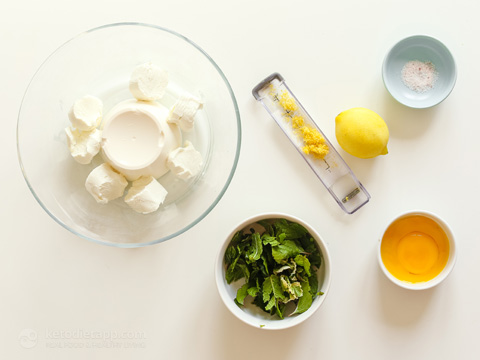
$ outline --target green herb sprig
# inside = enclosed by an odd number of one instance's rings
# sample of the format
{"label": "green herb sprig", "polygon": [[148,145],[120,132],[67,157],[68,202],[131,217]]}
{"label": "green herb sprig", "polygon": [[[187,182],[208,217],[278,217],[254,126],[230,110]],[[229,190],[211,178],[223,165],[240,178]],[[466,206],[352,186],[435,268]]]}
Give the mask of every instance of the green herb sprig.
{"label": "green herb sprig", "polygon": [[300,224],[283,219],[275,219],[273,220],[264,220],[257,222],[266,230],[261,234],[251,229],[247,231],[238,231],[233,237],[225,252],[224,261],[226,268],[226,279],[228,284],[244,278],[245,282],[238,290],[234,300],[238,306],[244,306],[246,297],[251,296],[254,304],[271,315],[277,314],[283,320],[287,304],[292,303],[296,306],[290,315],[299,314],[309,309],[315,297],[322,294],[318,289],[318,281],[316,273],[321,264],[321,255],[313,238],[305,228]]}

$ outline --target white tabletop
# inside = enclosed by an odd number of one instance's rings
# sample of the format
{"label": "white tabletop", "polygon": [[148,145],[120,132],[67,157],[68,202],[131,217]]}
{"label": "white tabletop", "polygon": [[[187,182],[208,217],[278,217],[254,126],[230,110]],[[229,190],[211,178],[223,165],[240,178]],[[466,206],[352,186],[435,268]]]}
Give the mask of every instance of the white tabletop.
{"label": "white tabletop", "polygon": [[[479,359],[478,334],[480,329],[479,278],[480,223],[478,219],[480,128],[477,109],[480,72],[478,1],[462,0],[449,2],[404,0],[318,1],[249,0],[233,2],[215,0],[193,1],[177,0],[113,1],[85,0],[76,2],[22,0],[5,2],[0,13],[2,106],[1,159],[3,164],[0,224],[3,230],[0,255],[0,359],[8,359],[308,359]],[[217,206],[200,223],[173,240],[141,249],[119,249],[88,242],[63,229],[42,210],[24,182],[16,154],[16,119],[24,91],[37,68],[61,44],[84,30],[120,21],[135,21],[159,25],[185,35],[205,50],[222,69],[236,94],[242,122],[242,144],[239,162],[231,184]],[[217,293],[213,272],[215,256],[226,235],[244,218],[271,210],[298,216],[317,229],[329,245],[333,266],[333,284],[323,306],[302,325],[283,331],[266,331],[243,324],[227,310]],[[371,194],[371,201],[354,215],[344,214],[264,109],[252,98],[251,89],[262,79],[276,70],[280,73]],[[380,271],[376,256],[379,235],[386,224],[401,211],[423,208],[444,217],[456,234],[458,249],[457,265],[447,280],[434,289],[416,292],[396,287]],[[448,45],[456,60],[459,74],[455,89],[446,101],[428,110],[407,109],[392,99],[383,86],[381,75],[382,58],[397,40],[412,34],[430,34]],[[383,116],[390,130],[389,155],[367,160],[357,159],[341,150],[335,139],[335,116],[343,110],[359,106],[371,109]]]}

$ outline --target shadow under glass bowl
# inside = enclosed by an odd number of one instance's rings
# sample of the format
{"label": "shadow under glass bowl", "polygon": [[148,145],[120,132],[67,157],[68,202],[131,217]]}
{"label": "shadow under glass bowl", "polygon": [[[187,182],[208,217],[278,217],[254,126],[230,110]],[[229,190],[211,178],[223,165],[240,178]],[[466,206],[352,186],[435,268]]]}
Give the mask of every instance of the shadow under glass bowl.
{"label": "shadow under glass bowl", "polygon": [[[80,237],[102,244],[121,247],[136,247],[154,244],[170,239],[188,230],[200,221],[214,208],[225,192],[234,174],[238,160],[241,141],[241,127],[239,111],[233,91],[221,70],[203,50],[187,38],[173,31],[153,25],[134,23],[119,23],[102,26],[80,34],[64,44],[48,57],[34,75],[25,93],[19,112],[17,128],[17,149],[22,172],[33,195],[48,214],[61,225]],[[202,171],[196,178],[186,182],[168,173],[158,180],[170,192],[159,210],[147,215],[135,213],[121,198],[104,205],[98,204],[86,190],[84,184],[89,172],[104,161],[97,155],[89,166],[79,164],[70,156],[64,130],[70,123],[67,115],[75,100],[87,94],[98,96],[104,103],[104,114],[118,102],[132,98],[128,86],[131,73],[136,66],[146,62],[152,62],[164,68],[169,73],[169,83],[165,95],[160,102],[170,108],[182,91],[200,95],[205,105],[197,114],[194,131],[183,134],[183,140],[190,140],[203,157],[204,163]]]}

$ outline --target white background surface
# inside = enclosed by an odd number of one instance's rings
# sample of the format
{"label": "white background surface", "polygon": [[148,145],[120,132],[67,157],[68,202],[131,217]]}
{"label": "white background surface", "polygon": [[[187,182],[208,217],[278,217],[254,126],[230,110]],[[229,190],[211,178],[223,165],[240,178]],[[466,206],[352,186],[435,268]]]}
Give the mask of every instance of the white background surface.
{"label": "white background surface", "polygon": [[[0,359],[308,359],[474,359],[480,357],[478,338],[480,323],[478,188],[480,177],[478,158],[480,153],[478,109],[480,2],[471,0],[445,2],[404,0],[400,2],[382,0],[348,1],[161,1],[4,1],[0,15],[0,63],[2,126],[0,137],[2,172],[0,278]],[[242,144],[240,158],[233,181],[221,201],[203,221],[178,238],[158,245],[134,250],[106,247],[80,239],[58,225],[42,210],[29,191],[21,173],[16,154],[16,118],[26,85],[45,58],[68,39],[87,29],[119,21],[138,21],[167,27],[192,39],[216,61],[230,82],[237,98],[242,120]],[[316,228],[327,241],[333,262],[333,283],[326,301],[316,314],[298,327],[278,332],[251,328],[233,317],[220,300],[214,283],[213,266],[216,254],[224,238],[240,220],[266,210],[284,212],[302,218]],[[341,111],[358,106],[370,108],[382,115],[390,129],[389,155],[369,160],[359,160],[338,149],[372,196],[371,202],[354,215],[344,215],[268,114],[251,96],[252,87],[275,70],[280,73],[335,146],[334,117]],[[402,211],[417,208],[433,211],[448,221],[458,238],[458,263],[449,278],[437,288],[420,292],[407,291],[390,283],[379,270],[376,255],[379,234],[388,221]],[[411,110],[395,102],[384,89],[381,77],[381,63],[387,50],[402,37],[420,33],[436,36],[448,46],[456,58],[459,74],[455,90],[443,104],[428,110]],[[92,333],[137,335],[141,338],[116,340],[117,348],[86,348],[99,343],[87,337]],[[35,332],[38,338],[29,349],[23,347],[18,337]],[[68,348],[83,343],[85,348]]]}

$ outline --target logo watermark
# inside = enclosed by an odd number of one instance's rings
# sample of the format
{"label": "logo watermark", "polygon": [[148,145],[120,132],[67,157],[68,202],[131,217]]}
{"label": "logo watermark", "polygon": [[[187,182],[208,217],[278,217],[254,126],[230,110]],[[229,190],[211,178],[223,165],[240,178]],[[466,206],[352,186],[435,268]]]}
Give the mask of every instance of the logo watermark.
{"label": "logo watermark", "polygon": [[38,335],[36,331],[32,329],[27,328],[20,331],[20,332],[18,337],[19,343],[21,347],[26,349],[30,349],[36,346],[37,344],[38,339]]}
{"label": "logo watermark", "polygon": [[18,337],[19,343],[22,348],[29,349],[39,345],[52,349],[61,349],[68,348],[72,349],[93,348],[137,348],[139,349],[146,348],[146,333],[142,331],[116,331],[75,329],[52,329],[46,328],[43,333],[30,329],[25,329],[21,330]]}

